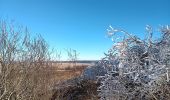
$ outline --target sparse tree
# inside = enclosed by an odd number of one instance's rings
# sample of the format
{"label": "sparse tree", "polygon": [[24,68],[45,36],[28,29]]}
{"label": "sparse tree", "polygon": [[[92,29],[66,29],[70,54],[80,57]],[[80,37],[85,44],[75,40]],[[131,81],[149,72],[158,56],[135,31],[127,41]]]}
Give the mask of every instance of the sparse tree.
{"label": "sparse tree", "polygon": [[46,71],[50,65],[50,54],[49,50],[48,45],[44,39],[39,35],[35,38],[31,38],[31,37],[27,29],[26,29],[14,27],[14,25],[6,22],[6,21],[1,20],[0,23],[0,100],[47,100],[51,94],[50,93],[50,86],[53,86],[50,82],[50,72]]}
{"label": "sparse tree", "polygon": [[78,58],[79,53],[77,51],[70,48],[70,49],[65,50],[67,51],[68,58],[70,62],[71,61],[74,67],[75,66],[76,68],[76,65]]}

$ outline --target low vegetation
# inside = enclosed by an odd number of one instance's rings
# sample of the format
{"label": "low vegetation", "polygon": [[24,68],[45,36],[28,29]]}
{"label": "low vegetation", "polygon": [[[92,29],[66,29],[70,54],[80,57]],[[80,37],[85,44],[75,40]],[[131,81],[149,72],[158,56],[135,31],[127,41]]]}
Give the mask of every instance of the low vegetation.
{"label": "low vegetation", "polygon": [[[27,29],[27,28],[16,27],[12,24],[2,20],[0,22],[0,100],[99,100],[97,99],[106,100],[169,100],[170,96],[170,79],[169,75],[170,63],[170,30],[168,26],[161,27],[160,29],[161,37],[158,39],[153,38],[153,29],[149,26],[145,27],[148,33],[148,37],[143,40],[134,36],[127,32],[121,29],[115,29],[110,26],[110,29],[108,30],[109,36],[114,42],[113,48],[111,48],[102,60],[93,64],[84,64],[77,61],[79,53],[75,50],[71,49],[67,49],[68,58],[68,62],[61,61],[61,53],[54,54],[55,52],[50,50],[48,44],[41,35],[37,35],[36,37],[32,37]],[[116,40],[117,37],[115,37],[117,33],[122,34],[123,37],[119,37],[119,40]]]}
{"label": "low vegetation", "polygon": [[[52,96],[54,85],[61,81],[73,78],[79,76],[82,72],[84,68],[88,66],[88,65],[79,64],[75,64],[75,66],[74,67],[69,64],[63,63],[58,61],[54,61],[51,55],[59,55],[57,54],[52,54],[55,52],[50,51],[49,46],[45,40],[43,39],[41,35],[37,35],[36,37],[32,37],[27,29],[28,28],[16,27],[12,24],[2,20],[0,22],[0,100],[49,100]],[[77,57],[75,54],[73,55]],[[76,57],[74,60],[77,59]]]}
{"label": "low vegetation", "polygon": [[101,100],[169,100],[170,96],[170,82],[169,78],[170,62],[170,30],[168,26],[165,26],[161,27],[160,31],[161,35],[160,39],[154,39],[152,38],[153,34],[153,30],[152,27],[148,26],[146,28],[149,37],[144,40],[141,39],[136,37],[121,29],[115,29],[111,27],[108,31],[109,34],[111,38],[116,39],[114,36],[118,33],[120,34],[123,33],[123,38],[119,37],[122,39],[114,44],[112,49],[107,53],[105,58],[103,58],[101,62],[104,68],[105,68],[107,72],[108,73],[103,76],[99,76],[100,81],[101,79],[101,84],[99,88],[98,87],[99,95]]}

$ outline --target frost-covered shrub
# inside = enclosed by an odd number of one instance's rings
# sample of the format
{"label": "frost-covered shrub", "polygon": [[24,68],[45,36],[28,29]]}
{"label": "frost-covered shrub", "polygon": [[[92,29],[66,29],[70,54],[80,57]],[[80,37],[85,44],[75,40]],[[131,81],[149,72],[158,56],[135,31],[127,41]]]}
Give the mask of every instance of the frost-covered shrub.
{"label": "frost-covered shrub", "polygon": [[99,63],[95,63],[94,65],[89,66],[86,68],[81,76],[84,80],[91,80],[96,81],[97,80],[97,76],[101,76],[106,74],[106,70],[102,67],[102,63],[98,62]]}
{"label": "frost-covered shrub", "polygon": [[147,26],[146,29],[148,33],[148,38],[144,40],[141,39],[134,36],[123,30],[115,29],[111,27],[108,31],[109,35],[112,39],[113,40],[115,39],[114,35],[118,33],[122,33],[124,34],[123,38],[114,44],[113,46],[106,55],[106,57],[101,60],[102,65],[106,70],[107,72],[108,73],[102,76],[99,76],[101,83],[100,87],[98,88],[99,94],[101,100],[137,100],[146,100],[150,99],[161,100],[167,100],[170,96],[169,76],[170,62],[170,30],[168,26],[166,27],[162,27],[160,31],[161,35],[162,34],[161,38],[153,41],[152,36],[153,34],[151,26]]}

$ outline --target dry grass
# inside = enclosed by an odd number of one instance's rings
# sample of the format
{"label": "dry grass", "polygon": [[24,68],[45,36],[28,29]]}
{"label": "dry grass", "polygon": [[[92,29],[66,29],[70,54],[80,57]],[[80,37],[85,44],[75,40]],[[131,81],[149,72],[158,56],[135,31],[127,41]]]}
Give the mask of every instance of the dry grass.
{"label": "dry grass", "polygon": [[68,63],[63,63],[62,66],[58,67],[53,66],[53,68],[51,70],[51,79],[52,77],[55,83],[54,84],[53,91],[52,95],[50,99],[53,100],[98,100],[97,93],[97,88],[99,84],[98,84],[95,82],[87,80],[80,80],[78,79],[79,77],[82,73],[85,68],[91,64],[84,64],[80,63],[73,67],[73,66]]}
{"label": "dry grass", "polygon": [[75,63],[52,63],[53,68],[57,68],[57,70],[63,70],[67,69],[65,70],[72,69],[70,70],[77,69],[75,70],[79,69],[82,70],[80,69],[84,69],[84,67],[86,67],[92,64],[88,63],[79,63],[73,64]]}
{"label": "dry grass", "polygon": [[[36,84],[38,87],[37,86],[35,90],[41,90],[41,92],[37,92],[37,100],[50,100],[52,98],[53,92],[54,87],[55,89],[56,84],[60,83],[67,80],[77,77],[79,77],[83,71],[88,65],[89,64],[75,64],[77,65],[73,67],[71,64],[67,63],[62,64],[62,67],[56,66],[54,65],[59,65],[56,63],[53,65],[55,66],[50,67],[52,66],[46,67],[41,67],[39,70],[35,71],[34,69],[30,69],[27,76],[30,79],[28,80],[32,80],[31,82],[34,80],[32,79],[36,79]],[[13,75],[11,75],[11,79],[17,80],[15,79],[19,77],[19,76],[17,77]],[[17,75],[19,75],[18,73]]]}
{"label": "dry grass", "polygon": [[59,84],[58,83],[58,88],[54,90],[53,96],[52,96],[51,100],[97,100],[100,98],[97,95],[97,88],[99,85],[99,84],[93,81],[87,80],[79,80],[75,78],[76,79],[73,79],[63,82]]}
{"label": "dry grass", "polygon": [[61,65],[59,67],[57,63],[55,65],[54,63],[52,67],[47,69],[46,71],[50,71],[50,76],[48,76],[54,80],[56,80],[56,82],[58,81],[62,81],[70,79],[76,77],[80,76],[83,71],[86,67],[90,65],[91,64],[85,64],[77,63],[76,66],[72,66],[72,64],[66,63],[59,64]]}
{"label": "dry grass", "polygon": [[[32,69],[29,70],[27,77],[29,77],[29,80],[32,80],[31,83],[34,78],[37,82],[36,83],[37,86],[35,90],[40,90],[40,93],[39,91],[35,92],[37,93],[37,100],[50,100],[52,97],[54,93],[53,90],[55,88],[56,84],[60,83],[67,80],[74,78],[79,77],[83,71],[88,65],[89,67],[89,64],[76,64],[76,66],[72,66],[71,64],[67,63],[63,63],[62,65],[58,66],[57,65],[59,64],[55,63],[51,68],[51,66],[47,67],[42,67],[37,71],[36,71]],[[15,79],[19,77],[17,77],[12,75],[11,78],[15,80],[17,80]],[[19,75],[18,73],[17,75]],[[60,98],[59,100],[61,100]]]}
{"label": "dry grass", "polygon": [[[91,64],[82,64],[80,63],[73,67],[68,63],[66,63],[62,64],[62,68],[60,65],[60,67],[56,66],[58,67],[53,66],[50,70],[48,68],[48,71],[50,71],[50,74],[49,79],[50,77],[53,83],[54,81],[54,86],[52,90],[53,91],[52,95],[50,99],[53,100],[67,100],[69,98],[70,98],[69,100],[79,100],[81,97],[81,100],[91,100],[91,99],[95,100],[99,99],[96,97],[97,91],[97,84],[94,82],[86,80],[82,81],[81,80],[79,84],[75,83],[75,84],[70,83],[70,80],[74,80],[72,81],[76,80],[74,79],[80,76],[85,68]],[[54,90],[57,88],[62,88],[59,90]],[[65,82],[67,83],[62,83]],[[68,86],[69,84],[69,88]],[[63,86],[60,86],[61,85]]]}

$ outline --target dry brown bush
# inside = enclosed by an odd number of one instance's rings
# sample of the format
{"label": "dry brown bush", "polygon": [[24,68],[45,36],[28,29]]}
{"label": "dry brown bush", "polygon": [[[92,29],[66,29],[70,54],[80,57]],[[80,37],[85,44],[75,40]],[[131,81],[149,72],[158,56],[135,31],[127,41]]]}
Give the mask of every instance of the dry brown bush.
{"label": "dry brown bush", "polygon": [[84,80],[80,79],[80,76],[79,78],[75,78],[62,82],[56,86],[59,88],[54,89],[54,93],[51,99],[52,100],[97,100],[99,99],[97,95],[97,88],[99,85],[99,84],[93,81],[88,80]]}
{"label": "dry brown bush", "polygon": [[55,80],[53,80],[50,74],[51,72],[45,70],[50,70],[51,65],[49,60],[51,59],[50,56],[51,53],[48,48],[48,45],[44,39],[39,35],[35,38],[31,38],[27,29],[24,29],[20,27],[14,27],[14,25],[5,21],[1,20],[0,23],[0,100],[47,100],[51,95],[50,88],[53,84]]}

